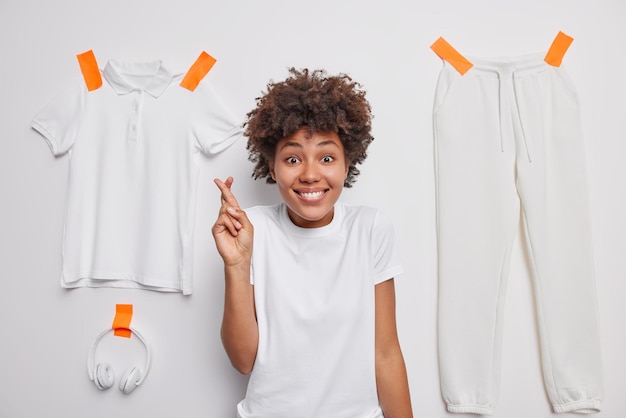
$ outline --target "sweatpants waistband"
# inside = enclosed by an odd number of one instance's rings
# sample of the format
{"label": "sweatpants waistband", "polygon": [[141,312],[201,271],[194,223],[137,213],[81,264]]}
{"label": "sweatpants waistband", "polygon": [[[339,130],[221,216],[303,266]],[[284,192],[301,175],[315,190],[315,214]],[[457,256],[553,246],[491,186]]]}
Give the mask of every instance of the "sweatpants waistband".
{"label": "sweatpants waistband", "polygon": [[[473,65],[466,75],[471,75],[488,76],[501,79],[511,77],[515,74],[516,78],[539,73],[552,67],[544,61],[544,54],[537,53],[518,56],[488,58],[469,56],[466,57]],[[448,65],[447,61],[443,61]]]}

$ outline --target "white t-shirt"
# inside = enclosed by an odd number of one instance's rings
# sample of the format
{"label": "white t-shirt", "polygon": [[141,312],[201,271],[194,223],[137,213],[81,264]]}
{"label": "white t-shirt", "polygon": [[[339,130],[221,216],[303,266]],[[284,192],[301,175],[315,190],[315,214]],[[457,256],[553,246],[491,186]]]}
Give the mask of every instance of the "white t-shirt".
{"label": "white t-shirt", "polygon": [[375,374],[375,285],[403,272],[395,249],[392,223],[376,209],[336,203],[333,221],[325,227],[309,229],[298,227],[291,222],[284,203],[275,206],[250,208],[246,211],[254,227],[254,246],[251,268],[259,332],[258,352],[245,397],[238,405],[238,417],[244,418],[383,418],[378,401]]}
{"label": "white t-shirt", "polygon": [[173,73],[161,62],[127,63],[110,60],[101,72],[104,83],[98,90],[88,91],[80,75],[34,118],[31,126],[44,136],[55,156],[69,153],[69,173],[63,241],[63,268],[61,285],[68,288],[85,287],[109,287],[136,288],[192,294],[192,264],[196,187],[198,178],[200,153],[211,154],[220,152],[234,142],[241,134],[239,123],[224,106],[205,78],[193,92],[179,86],[184,73]]}

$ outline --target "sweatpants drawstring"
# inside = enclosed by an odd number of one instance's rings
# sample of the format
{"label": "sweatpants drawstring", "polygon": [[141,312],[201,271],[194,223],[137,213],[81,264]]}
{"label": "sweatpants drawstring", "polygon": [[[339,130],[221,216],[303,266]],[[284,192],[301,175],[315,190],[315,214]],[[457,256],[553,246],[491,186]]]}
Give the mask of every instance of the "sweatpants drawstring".
{"label": "sweatpants drawstring", "polygon": [[516,111],[519,123],[522,136],[524,143],[527,156],[529,163],[532,163],[531,154],[529,148],[527,139],[521,114],[521,111],[519,103],[517,88],[516,76],[516,72],[514,70],[512,73],[512,77],[513,91],[515,103]]}
{"label": "sweatpants drawstring", "polygon": [[499,97],[499,120],[500,140],[500,144],[501,152],[504,152],[504,126],[503,128],[504,120],[503,122],[504,116],[504,111],[505,101],[503,96],[504,94],[503,82],[502,77],[499,71],[495,71],[497,75],[498,79]]}
{"label": "sweatpants drawstring", "polygon": [[[500,146],[501,152],[504,152],[504,138],[505,132],[504,123],[504,115],[505,113],[504,108],[506,104],[505,96],[505,89],[503,85],[504,82],[503,77],[500,71],[496,70],[495,72],[498,78],[498,86],[499,90],[498,94],[499,106],[499,120]],[[531,155],[524,127],[518,95],[517,87],[516,72],[512,70],[511,77],[513,88],[512,87],[513,100],[515,104],[515,112],[518,120],[525,149],[529,163],[532,162]]]}

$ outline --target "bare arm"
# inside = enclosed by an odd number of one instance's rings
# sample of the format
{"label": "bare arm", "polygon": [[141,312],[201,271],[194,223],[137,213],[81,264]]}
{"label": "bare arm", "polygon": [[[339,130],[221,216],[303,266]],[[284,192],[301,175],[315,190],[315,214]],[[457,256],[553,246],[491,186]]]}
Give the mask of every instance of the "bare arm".
{"label": "bare arm", "polygon": [[225,283],[225,292],[224,309],[221,332],[222,342],[226,352],[233,366],[240,372],[246,374],[251,372],[256,356],[258,345],[258,328],[255,311],[253,287],[250,283],[250,266],[252,253],[253,235],[253,227],[246,214],[240,207],[231,190],[233,180],[230,176],[225,183],[216,178],[215,182],[222,193],[221,198],[221,206],[217,220],[213,226],[212,231],[217,248],[224,261]]}
{"label": "bare arm", "polygon": [[391,279],[376,285],[375,290],[375,346],[376,378],[379,401],[386,418],[413,418],[406,369],[397,334],[395,310],[395,292],[394,281]]}

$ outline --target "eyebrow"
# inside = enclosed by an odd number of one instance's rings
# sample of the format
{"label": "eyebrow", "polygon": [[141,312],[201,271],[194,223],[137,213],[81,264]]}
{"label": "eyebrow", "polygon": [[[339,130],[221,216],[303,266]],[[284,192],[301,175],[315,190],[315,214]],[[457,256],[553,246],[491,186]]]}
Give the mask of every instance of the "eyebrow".
{"label": "eyebrow", "polygon": [[[289,147],[302,148],[304,147],[300,144],[301,143],[288,141],[280,148],[281,150]],[[340,148],[339,147],[335,141],[329,140],[327,141],[323,141],[317,144],[316,147],[321,147],[329,145],[333,145],[338,148]]]}

